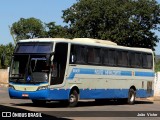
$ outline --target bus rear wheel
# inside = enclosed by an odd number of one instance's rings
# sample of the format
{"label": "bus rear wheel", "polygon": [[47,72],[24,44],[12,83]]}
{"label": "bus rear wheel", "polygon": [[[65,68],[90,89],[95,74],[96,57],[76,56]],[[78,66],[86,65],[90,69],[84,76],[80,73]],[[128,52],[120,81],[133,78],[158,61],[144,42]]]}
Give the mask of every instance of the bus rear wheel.
{"label": "bus rear wheel", "polygon": [[67,106],[72,107],[73,107],[77,106],[78,102],[78,94],[76,90],[74,90],[70,93],[69,100],[69,105]]}
{"label": "bus rear wheel", "polygon": [[136,93],[135,90],[131,88],[132,89],[129,89],[128,97],[127,102],[128,104],[133,105],[135,102]]}

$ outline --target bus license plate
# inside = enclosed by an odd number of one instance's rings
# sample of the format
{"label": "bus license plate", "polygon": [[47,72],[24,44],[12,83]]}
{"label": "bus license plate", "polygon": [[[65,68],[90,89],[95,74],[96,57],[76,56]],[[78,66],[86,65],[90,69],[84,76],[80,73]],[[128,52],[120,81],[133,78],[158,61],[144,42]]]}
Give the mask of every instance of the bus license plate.
{"label": "bus license plate", "polygon": [[28,97],[30,95],[26,94],[22,94],[22,97]]}

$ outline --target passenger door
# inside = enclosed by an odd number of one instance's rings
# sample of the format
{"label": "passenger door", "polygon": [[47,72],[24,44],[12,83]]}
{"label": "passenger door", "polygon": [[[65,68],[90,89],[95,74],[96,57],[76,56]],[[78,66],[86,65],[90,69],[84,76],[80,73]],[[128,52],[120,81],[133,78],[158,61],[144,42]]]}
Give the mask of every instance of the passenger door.
{"label": "passenger door", "polygon": [[55,49],[54,60],[52,61],[51,70],[51,85],[53,85],[62,84],[64,79],[65,72],[67,59],[68,47],[68,43],[57,43]]}

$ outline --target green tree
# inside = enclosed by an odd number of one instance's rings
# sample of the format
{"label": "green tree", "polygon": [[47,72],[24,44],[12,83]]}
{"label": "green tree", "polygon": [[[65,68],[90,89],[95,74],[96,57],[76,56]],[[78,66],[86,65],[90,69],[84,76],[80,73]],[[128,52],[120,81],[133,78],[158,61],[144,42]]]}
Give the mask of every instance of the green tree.
{"label": "green tree", "polygon": [[2,54],[5,54],[5,64],[4,62],[5,65],[4,66],[0,66],[0,68],[5,68],[9,66],[11,62],[11,58],[14,50],[14,45],[11,43],[6,44],[8,45],[0,45],[0,56],[2,56]]}
{"label": "green tree", "polygon": [[11,32],[14,36],[16,39],[17,40],[24,39],[28,39],[41,37],[45,37],[45,27],[43,23],[38,19],[34,18],[30,18],[26,19],[24,18],[20,18],[20,20],[19,21],[12,24],[11,28]]}
{"label": "green tree", "polygon": [[86,37],[102,39],[108,39],[120,45],[136,47],[139,47],[150,48],[154,50],[154,48],[159,40],[158,35],[157,37],[153,31],[154,30],[160,30],[158,26],[160,22],[160,5],[155,1],[157,0],[78,0],[78,2],[74,4],[69,8],[63,11],[63,16],[64,22],[68,23],[70,31],[72,31],[73,37]]}
{"label": "green tree", "polygon": [[64,26],[64,27],[60,25],[56,25],[55,22],[49,22],[51,23],[46,23],[46,37],[47,37],[51,38],[49,37],[54,38],[70,38],[71,36],[70,32],[67,26]]}
{"label": "green tree", "polygon": [[[0,45],[0,58],[5,51],[5,46],[4,45]],[[1,64],[0,64],[0,68],[3,68],[4,66],[1,66]],[[0,60],[2,60],[0,59]],[[1,61],[1,62],[3,62]]]}
{"label": "green tree", "polygon": [[156,72],[160,71],[160,59],[159,61],[155,63],[155,70]]}

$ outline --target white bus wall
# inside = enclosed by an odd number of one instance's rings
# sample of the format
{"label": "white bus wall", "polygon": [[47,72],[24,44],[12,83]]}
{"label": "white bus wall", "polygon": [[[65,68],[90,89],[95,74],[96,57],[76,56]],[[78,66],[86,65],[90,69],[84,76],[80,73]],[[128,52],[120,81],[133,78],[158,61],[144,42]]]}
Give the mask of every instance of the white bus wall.
{"label": "white bus wall", "polygon": [[[109,75],[101,75],[100,71],[98,74],[79,74],[79,72],[78,70],[82,68],[87,69],[87,68],[87,66],[80,65],[76,65],[76,67],[74,66],[69,66],[67,77],[66,76],[67,82],[65,86],[67,88],[71,88],[72,85],[76,85],[79,89],[86,89],[90,90],[101,89],[115,89],[122,90],[127,89],[129,90],[131,86],[135,86],[136,90],[142,89],[147,90],[147,82],[149,81],[153,81],[152,78],[148,77],[129,76]],[[90,66],[88,69],[95,70],[113,70],[117,71],[117,68],[112,67],[112,68],[107,67],[103,67],[97,66],[95,69],[95,66]],[[128,70],[132,71],[132,67],[131,69],[122,68],[118,70],[123,71]],[[73,69],[75,70],[73,75],[70,74],[73,73]],[[135,70],[138,71],[142,71],[139,69]]]}
{"label": "white bus wall", "polygon": [[160,97],[160,72],[158,72],[155,74],[154,85],[154,96],[157,97],[155,96]]}

